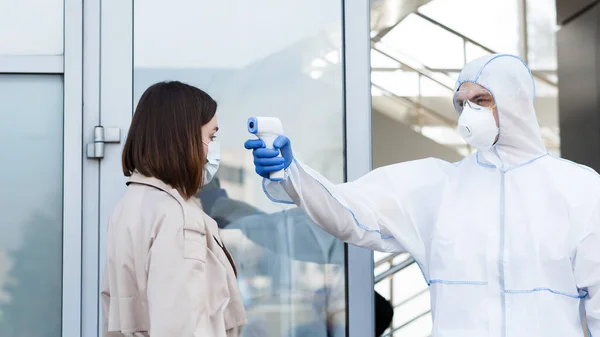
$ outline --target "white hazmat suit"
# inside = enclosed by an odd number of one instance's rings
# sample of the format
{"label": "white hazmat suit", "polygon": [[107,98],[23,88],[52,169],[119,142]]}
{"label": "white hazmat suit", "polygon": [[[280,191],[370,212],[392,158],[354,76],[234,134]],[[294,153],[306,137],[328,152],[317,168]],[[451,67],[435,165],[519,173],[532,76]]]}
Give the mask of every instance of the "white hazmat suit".
{"label": "white hazmat suit", "polygon": [[583,336],[579,304],[584,304],[590,333],[600,337],[600,180],[593,170],[549,155],[544,147],[534,109],[535,86],[531,73],[521,59],[510,55],[490,55],[471,61],[461,72],[456,88],[465,82],[473,82],[487,88],[494,96],[499,115],[500,133],[498,141],[490,150],[473,154],[457,164],[437,159],[426,159],[393,165],[377,169],[354,182],[337,185],[295,160],[286,170],[286,179],[278,182],[265,180],[265,192],[274,201],[297,203],[319,226],[333,235],[351,244],[380,251],[393,252],[408,251],[418,263],[430,287],[434,337],[560,337]]}

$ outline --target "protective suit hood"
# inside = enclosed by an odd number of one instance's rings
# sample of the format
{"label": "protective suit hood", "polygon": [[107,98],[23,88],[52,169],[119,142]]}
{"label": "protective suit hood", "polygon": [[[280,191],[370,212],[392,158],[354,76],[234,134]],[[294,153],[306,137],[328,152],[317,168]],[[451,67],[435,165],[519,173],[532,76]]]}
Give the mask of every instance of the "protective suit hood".
{"label": "protective suit hood", "polygon": [[481,154],[478,159],[488,164],[501,165],[505,168],[517,166],[539,157],[548,154],[542,139],[534,107],[535,85],[531,71],[521,59],[515,56],[506,54],[493,54],[473,60],[466,65],[461,72],[455,87],[455,92],[464,82],[470,82],[481,85],[491,92],[494,97],[498,111],[500,132],[498,141],[491,150]]}

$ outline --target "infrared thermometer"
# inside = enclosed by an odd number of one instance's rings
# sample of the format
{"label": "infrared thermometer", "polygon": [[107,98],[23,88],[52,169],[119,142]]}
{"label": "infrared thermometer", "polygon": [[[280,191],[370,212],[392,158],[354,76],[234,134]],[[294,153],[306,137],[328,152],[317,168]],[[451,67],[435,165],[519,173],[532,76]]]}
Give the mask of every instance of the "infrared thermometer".
{"label": "infrared thermometer", "polygon": [[[273,149],[273,143],[277,137],[283,135],[283,129],[281,121],[275,117],[250,117],[247,122],[248,132],[255,135],[264,142],[266,148]],[[270,179],[275,180],[284,180],[284,170],[274,172],[270,173]]]}

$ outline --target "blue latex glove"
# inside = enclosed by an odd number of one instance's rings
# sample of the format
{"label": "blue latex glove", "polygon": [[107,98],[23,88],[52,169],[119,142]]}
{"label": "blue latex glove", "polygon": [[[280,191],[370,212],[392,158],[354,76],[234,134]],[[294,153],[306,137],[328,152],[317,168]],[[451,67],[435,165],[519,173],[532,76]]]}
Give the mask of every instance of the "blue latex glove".
{"label": "blue latex glove", "polygon": [[[284,136],[280,136],[274,141],[273,145],[274,149],[266,149],[264,142],[260,139],[251,139],[246,141],[244,145],[246,149],[253,150],[254,161],[256,172],[261,176],[268,179],[270,178],[270,173],[285,169],[290,165],[293,160],[293,155],[290,139]],[[281,153],[281,157],[277,156]]]}

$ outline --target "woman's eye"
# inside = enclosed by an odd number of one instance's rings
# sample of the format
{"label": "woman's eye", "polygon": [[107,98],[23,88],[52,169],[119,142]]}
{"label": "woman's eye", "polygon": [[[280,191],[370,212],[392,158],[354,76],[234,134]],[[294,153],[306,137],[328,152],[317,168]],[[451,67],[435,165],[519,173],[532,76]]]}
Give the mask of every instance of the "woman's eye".
{"label": "woman's eye", "polygon": [[214,135],[212,136],[211,137],[211,141],[213,141],[217,139],[217,137],[218,136]]}

